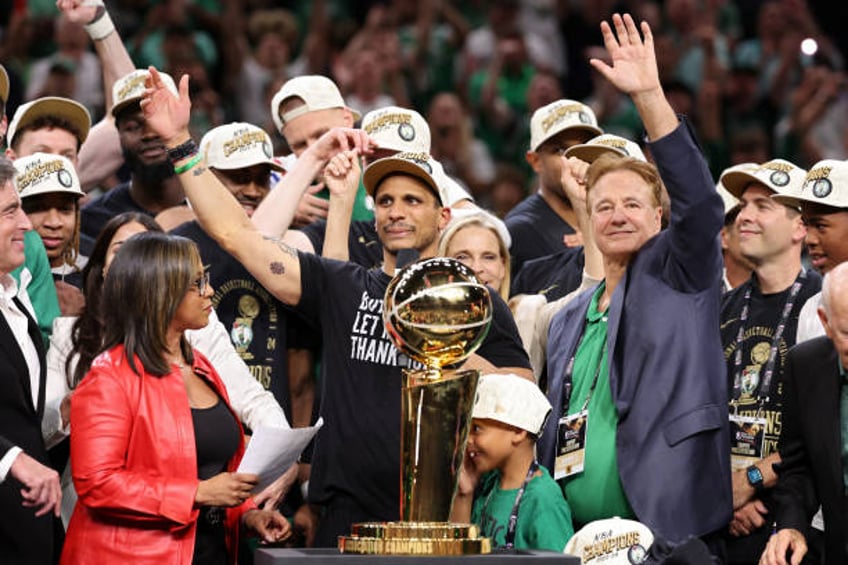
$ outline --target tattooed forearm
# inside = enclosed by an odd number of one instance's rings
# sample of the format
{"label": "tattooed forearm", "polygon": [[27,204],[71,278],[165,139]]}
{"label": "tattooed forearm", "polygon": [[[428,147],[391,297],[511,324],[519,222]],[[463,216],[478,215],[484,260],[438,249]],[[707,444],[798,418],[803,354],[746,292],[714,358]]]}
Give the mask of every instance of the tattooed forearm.
{"label": "tattooed forearm", "polygon": [[277,275],[281,275],[286,272],[285,265],[281,262],[276,261],[272,261],[269,266],[271,273]]}
{"label": "tattooed forearm", "polygon": [[274,243],[280,250],[292,257],[297,258],[297,250],[282,241],[282,239],[278,237],[263,236],[263,238]]}
{"label": "tattooed forearm", "polygon": [[192,174],[197,177],[198,176],[202,175],[207,170],[205,166],[201,165],[192,170]]}

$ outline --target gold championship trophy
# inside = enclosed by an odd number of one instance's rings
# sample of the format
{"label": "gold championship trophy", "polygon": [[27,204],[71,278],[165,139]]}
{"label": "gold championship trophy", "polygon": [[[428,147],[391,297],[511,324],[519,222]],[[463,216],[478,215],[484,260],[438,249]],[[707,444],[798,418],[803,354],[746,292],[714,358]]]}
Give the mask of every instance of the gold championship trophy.
{"label": "gold championship trophy", "polygon": [[491,298],[487,288],[479,283],[471,270],[454,259],[439,257],[418,261],[403,269],[390,281],[384,298],[383,315],[385,327],[399,350],[426,366],[424,370],[403,370],[401,418],[400,522],[353,524],[351,536],[340,536],[338,544],[341,553],[411,555],[455,555],[489,553],[491,540],[479,537],[479,529],[474,525],[448,522],[463,460],[479,374],[478,370],[442,371],[442,367],[460,362],[476,350],[485,338],[492,318]]}

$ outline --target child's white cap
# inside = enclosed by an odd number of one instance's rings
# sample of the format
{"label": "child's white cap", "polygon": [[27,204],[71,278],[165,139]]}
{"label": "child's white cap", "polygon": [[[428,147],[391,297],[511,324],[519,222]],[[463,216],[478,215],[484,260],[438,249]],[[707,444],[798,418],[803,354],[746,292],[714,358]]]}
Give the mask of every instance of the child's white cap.
{"label": "child's white cap", "polygon": [[472,414],[472,418],[495,420],[527,431],[539,435],[552,408],[546,397],[534,382],[513,374],[488,374],[481,377],[478,384],[476,398]]}

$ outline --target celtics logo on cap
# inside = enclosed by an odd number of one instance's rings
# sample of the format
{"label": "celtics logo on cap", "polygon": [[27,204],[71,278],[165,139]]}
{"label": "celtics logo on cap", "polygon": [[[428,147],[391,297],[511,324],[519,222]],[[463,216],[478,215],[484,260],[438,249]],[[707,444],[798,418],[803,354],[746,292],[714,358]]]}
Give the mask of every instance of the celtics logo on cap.
{"label": "celtics logo on cap", "polygon": [[628,550],[627,556],[629,563],[635,565],[639,565],[645,562],[648,554],[646,549],[642,545],[638,544],[633,544]]}
{"label": "celtics logo on cap", "polygon": [[812,187],[812,192],[816,197],[821,198],[825,198],[831,193],[832,189],[832,184],[830,180],[826,178],[822,178],[815,181]]}
{"label": "celtics logo on cap", "polygon": [[769,178],[771,183],[775,186],[780,187],[786,186],[790,181],[790,177],[787,172],[778,170],[771,173]]}
{"label": "celtics logo on cap", "polygon": [[71,174],[67,170],[63,168],[57,172],[57,180],[62,186],[66,188],[70,188],[73,184]]}
{"label": "celtics logo on cap", "polygon": [[273,152],[272,147],[270,142],[266,139],[262,144],[262,150],[266,157],[270,159],[273,156]]}
{"label": "celtics logo on cap", "polygon": [[412,141],[415,137],[416,134],[415,129],[411,124],[407,123],[401,123],[398,127],[398,134],[401,139],[408,142]]}
{"label": "celtics logo on cap", "polygon": [[432,168],[428,161],[429,161],[429,156],[425,153],[412,153],[409,152],[405,153],[401,153],[396,156],[403,159],[414,163],[423,169],[429,174],[432,175]]}

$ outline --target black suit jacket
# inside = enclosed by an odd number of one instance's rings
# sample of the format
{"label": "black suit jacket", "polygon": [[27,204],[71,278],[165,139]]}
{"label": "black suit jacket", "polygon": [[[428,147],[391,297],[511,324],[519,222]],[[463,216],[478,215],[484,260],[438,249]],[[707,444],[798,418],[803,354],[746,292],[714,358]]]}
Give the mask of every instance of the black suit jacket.
{"label": "black suit jacket", "polygon": [[[41,433],[41,421],[44,409],[45,396],[46,364],[43,342],[37,324],[20,302],[15,299],[19,309],[27,314],[29,321],[28,332],[38,352],[41,366],[38,400],[33,404],[29,373],[25,359],[4,315],[0,313],[0,457],[4,456],[15,445],[43,464],[50,465]],[[59,555],[61,539],[61,526],[52,514],[36,518],[34,509],[23,506],[20,492],[22,485],[9,474],[4,482],[0,484],[0,552],[2,562],[11,564],[26,563],[38,564],[55,562]]]}
{"label": "black suit jacket", "polygon": [[776,518],[779,528],[794,528],[805,533],[818,506],[822,505],[825,524],[825,556],[827,565],[844,565],[848,560],[848,508],[844,491],[841,451],[840,408],[841,380],[836,352],[829,338],[821,337],[797,345],[789,351],[786,364],[783,427],[779,443],[782,464],[778,467],[779,479],[773,495],[777,504]]}

